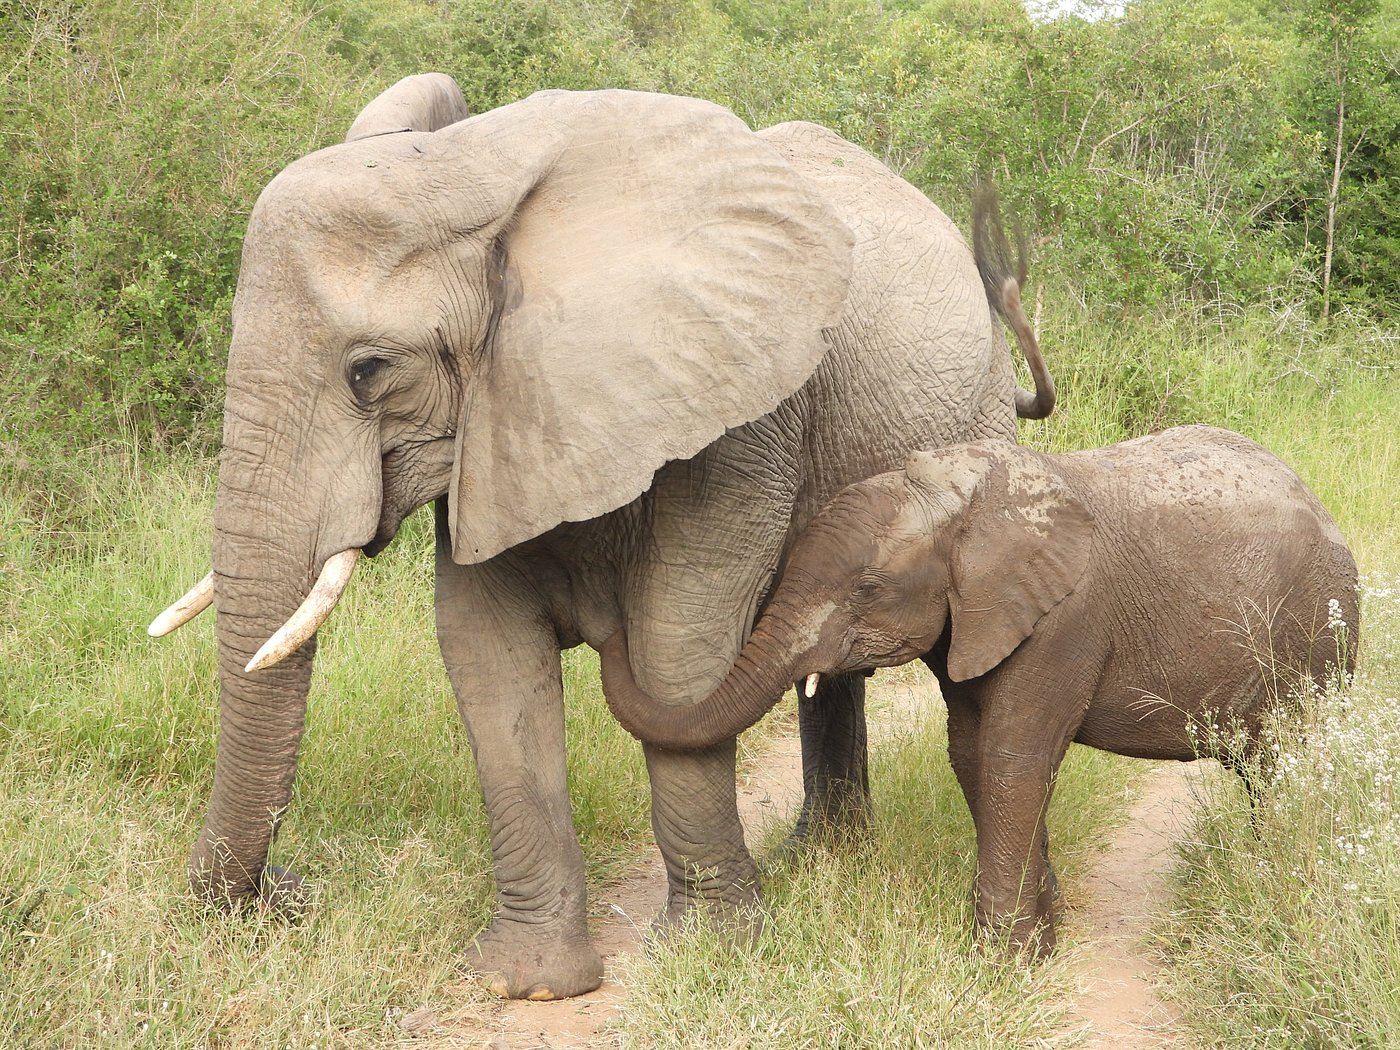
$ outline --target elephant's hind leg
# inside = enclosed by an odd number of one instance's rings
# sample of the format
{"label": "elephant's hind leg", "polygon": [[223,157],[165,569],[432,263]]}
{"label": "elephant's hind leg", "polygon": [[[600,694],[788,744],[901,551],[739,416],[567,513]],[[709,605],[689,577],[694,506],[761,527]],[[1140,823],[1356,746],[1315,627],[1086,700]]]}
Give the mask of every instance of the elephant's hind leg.
{"label": "elephant's hind leg", "polygon": [[812,840],[864,835],[869,826],[871,806],[868,773],[868,746],[865,707],[866,676],[860,672],[822,678],[812,699],[799,695],[798,713],[803,763],[804,801],[789,844],[802,844]]}

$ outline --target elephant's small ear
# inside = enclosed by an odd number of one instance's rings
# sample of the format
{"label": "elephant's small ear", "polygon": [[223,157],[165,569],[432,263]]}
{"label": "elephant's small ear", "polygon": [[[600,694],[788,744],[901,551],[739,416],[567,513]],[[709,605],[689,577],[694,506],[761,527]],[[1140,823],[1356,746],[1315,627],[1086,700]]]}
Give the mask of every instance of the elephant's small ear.
{"label": "elephant's small ear", "polygon": [[950,600],[952,630],[947,672],[954,681],[963,681],[986,673],[1006,658],[1030,635],[1039,619],[1074,591],[1087,566],[1094,529],[1094,517],[1057,473],[1050,458],[1002,441],[967,446],[964,454],[950,453],[950,473],[971,477],[968,458],[978,477],[970,492],[953,549]]}
{"label": "elephant's small ear", "polygon": [[349,129],[345,141],[350,142],[381,135],[412,131],[433,132],[467,118],[470,112],[460,87],[452,77],[444,73],[430,72],[403,78],[380,94],[362,110]]}
{"label": "elephant's small ear", "polygon": [[668,461],[693,457],[725,432],[771,412],[812,375],[827,350],[827,332],[843,315],[852,262],[852,233],[774,147],[721,107],[700,100],[619,91],[549,92],[475,118],[451,133],[474,164],[496,163],[501,184],[513,178],[515,206],[502,217],[487,285],[493,312],[485,347],[471,368],[458,436],[458,472],[451,489],[453,557],[462,564],[481,561],[566,521],[586,520],[623,506],[647,489],[656,470]]}

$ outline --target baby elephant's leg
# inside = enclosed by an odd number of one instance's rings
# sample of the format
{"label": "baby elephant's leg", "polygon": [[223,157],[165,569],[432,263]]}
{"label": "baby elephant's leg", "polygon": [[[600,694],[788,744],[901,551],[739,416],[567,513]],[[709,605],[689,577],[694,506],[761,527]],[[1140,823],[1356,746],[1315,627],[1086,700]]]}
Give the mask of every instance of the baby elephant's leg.
{"label": "baby elephant's leg", "polygon": [[1048,955],[1055,943],[1054,920],[1056,886],[1048,855],[1048,834],[1045,821],[1055,774],[1078,722],[1077,710],[1063,709],[1056,701],[1042,702],[1020,695],[1009,682],[983,700],[977,743],[978,855],[976,922],[982,934],[1014,951],[1027,951],[1036,956]]}

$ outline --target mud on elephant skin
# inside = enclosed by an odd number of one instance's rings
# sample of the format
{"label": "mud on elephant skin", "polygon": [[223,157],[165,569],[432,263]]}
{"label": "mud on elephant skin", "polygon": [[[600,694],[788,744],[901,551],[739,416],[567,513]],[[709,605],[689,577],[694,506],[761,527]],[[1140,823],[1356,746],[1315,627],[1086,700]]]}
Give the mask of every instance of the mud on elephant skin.
{"label": "mud on elephant skin", "polygon": [[[603,647],[603,686],[614,713],[631,732],[654,745],[686,749],[731,736],[756,721],[794,680],[923,659],[936,674],[948,707],[949,756],[974,818],[977,837],[976,920],[979,930],[1041,955],[1054,947],[1054,882],[1044,819],[1057,769],[1071,740],[1130,757],[1185,760],[1213,754],[1244,775],[1268,759],[1257,747],[1267,718],[1292,713],[1302,685],[1352,671],[1358,637],[1357,569],[1340,533],[1320,503],[1293,471],[1261,447],[1229,431],[1194,425],[1087,452],[1048,456],[996,440],[912,454],[904,468],[848,487],[818,514],[799,538],[777,587],[728,677],[709,698],[680,710],[656,703],[635,682],[623,632]],[[1217,744],[1242,729],[1244,749]]]}
{"label": "mud on elephant skin", "polygon": [[[1014,434],[1016,411],[1047,408],[1051,391],[1017,392],[1001,318],[1020,317],[1015,273],[996,253],[996,224],[985,225],[975,254],[941,210],[867,154],[819,126],[793,122],[755,133],[725,109],[699,100],[629,92],[547,92],[471,117],[450,78],[431,74],[402,81],[370,104],[346,141],[293,162],[266,187],[249,220],[233,314],[211,577],[152,628],[168,631],[212,600],[218,615],[220,726],[213,794],[189,867],[196,892],[219,901],[277,897],[295,876],[269,873],[268,848],[291,797],[317,632],[361,554],[374,556],[416,507],[435,502],[437,639],[473,748],[489,823],[499,907],[469,959],[499,994],[547,998],[586,992],[601,981],[601,961],[587,934],[583,868],[565,781],[561,649],[628,630],[636,678],[659,699],[681,705],[707,695],[733,663],[786,548],[815,510],[845,484],[898,465],[912,448]],[[707,914],[742,916],[757,897],[757,877],[737,816],[732,738],[686,754],[647,746],[654,830],[668,870],[668,918],[703,905]],[[827,690],[829,718],[811,733],[809,814],[857,814],[865,803],[863,713],[859,688]]]}

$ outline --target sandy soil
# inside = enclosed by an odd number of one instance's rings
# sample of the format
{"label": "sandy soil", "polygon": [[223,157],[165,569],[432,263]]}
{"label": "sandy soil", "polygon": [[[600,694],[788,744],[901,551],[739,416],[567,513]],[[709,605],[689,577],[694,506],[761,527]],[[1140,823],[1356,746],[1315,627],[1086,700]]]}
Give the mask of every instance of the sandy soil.
{"label": "sandy soil", "polygon": [[[1152,978],[1156,966],[1142,939],[1152,916],[1165,907],[1172,843],[1185,825],[1191,768],[1169,764],[1154,771],[1143,786],[1126,824],[1112,837],[1094,870],[1074,888],[1067,932],[1081,991],[1075,1008],[1093,1049],[1185,1048],[1173,1028],[1177,1013],[1154,993]],[[425,1007],[400,1019],[399,1026],[419,1037],[425,1050],[484,1048],[491,1050],[574,1050],[618,1045],[603,1030],[622,1008],[625,990],[613,978],[624,958],[641,950],[646,926],[664,902],[665,876],[659,856],[651,854],[593,902],[592,931],[607,966],[604,984],[592,994],[560,1002],[482,1001],[474,987],[462,987],[463,1008],[442,1017]],[[792,823],[801,801],[801,750],[794,725],[774,739],[739,781],[738,808],[751,846],[775,823]],[[871,741],[876,746],[889,739],[916,710],[937,703],[936,688],[928,678],[901,677],[878,679],[880,694],[872,696]]]}
{"label": "sandy soil", "polygon": [[1114,833],[1089,874],[1074,887],[1066,931],[1073,942],[1073,967],[1078,976],[1080,991],[1074,1011],[1084,1024],[1088,1047],[1098,1050],[1148,1050],[1190,1047],[1178,1028],[1179,1011],[1157,994],[1153,979],[1159,965],[1144,939],[1152,920],[1168,906],[1170,891],[1166,877],[1173,860],[1173,847],[1189,826],[1194,781],[1214,770],[1203,768],[1211,763],[1167,763],[1153,770],[1142,785],[1125,824]]}

